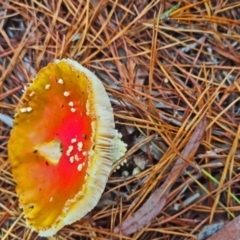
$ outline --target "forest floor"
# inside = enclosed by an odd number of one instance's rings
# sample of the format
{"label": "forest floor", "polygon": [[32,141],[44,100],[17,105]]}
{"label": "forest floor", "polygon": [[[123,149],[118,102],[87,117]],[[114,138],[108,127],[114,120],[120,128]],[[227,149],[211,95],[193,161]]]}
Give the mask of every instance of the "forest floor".
{"label": "forest floor", "polygon": [[19,206],[7,151],[7,145],[15,109],[22,95],[22,89],[40,69],[55,59],[64,58],[74,59],[95,73],[104,84],[113,106],[116,125],[128,147],[126,155],[114,164],[113,170],[99,204],[84,218],[60,230],[55,238],[63,240],[106,239],[172,240],[193,239],[204,240],[212,235],[212,240],[221,238],[214,238],[214,233],[221,229],[224,237],[224,225],[233,223],[227,239],[240,239],[239,227],[234,222],[240,212],[240,142],[240,4],[238,0],[201,1],[125,0],[89,0],[83,1],[73,0],[33,1],[0,0],[0,120],[1,141],[0,164],[0,236],[1,240],[19,239],[30,240],[43,239],[26,227],[24,216]]}

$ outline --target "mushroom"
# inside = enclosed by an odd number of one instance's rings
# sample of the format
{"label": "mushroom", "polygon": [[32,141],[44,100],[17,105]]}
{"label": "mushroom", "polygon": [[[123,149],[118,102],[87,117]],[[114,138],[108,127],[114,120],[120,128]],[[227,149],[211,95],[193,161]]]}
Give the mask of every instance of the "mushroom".
{"label": "mushroom", "polygon": [[52,236],[64,226],[72,223],[80,219],[96,206],[106,185],[112,167],[112,163],[124,155],[127,146],[121,139],[121,135],[115,128],[113,112],[108,96],[100,80],[91,72],[72,59],[63,59],[54,61],[44,68],[40,70],[37,76],[26,90],[19,104],[15,115],[14,124],[9,141],[8,150],[14,179],[17,184],[16,191],[19,197],[19,204],[23,210],[27,225],[32,229],[38,232],[40,236]]}

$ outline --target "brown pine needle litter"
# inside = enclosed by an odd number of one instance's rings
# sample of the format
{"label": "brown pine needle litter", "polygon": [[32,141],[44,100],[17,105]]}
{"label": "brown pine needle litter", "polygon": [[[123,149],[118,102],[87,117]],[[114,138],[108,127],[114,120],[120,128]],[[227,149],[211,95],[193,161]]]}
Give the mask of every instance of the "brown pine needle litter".
{"label": "brown pine needle litter", "polygon": [[[7,146],[16,105],[22,95],[22,91],[40,69],[55,59],[68,58],[74,59],[95,73],[104,84],[110,98],[114,111],[117,129],[122,133],[123,139],[128,145],[128,151],[114,166],[103,195],[98,205],[84,218],[61,229],[53,239],[83,240],[88,239],[157,239],[161,240],[174,239],[206,239],[212,235],[224,225],[239,216],[240,212],[240,148],[239,143],[240,129],[240,4],[238,0],[212,1],[165,1],[161,0],[139,1],[76,0],[30,1],[0,0],[0,118],[1,122],[0,189],[0,239],[6,240],[15,239],[33,240],[43,239],[26,227],[24,216],[19,206],[7,151]],[[236,223],[228,234],[230,239],[238,234]]]}

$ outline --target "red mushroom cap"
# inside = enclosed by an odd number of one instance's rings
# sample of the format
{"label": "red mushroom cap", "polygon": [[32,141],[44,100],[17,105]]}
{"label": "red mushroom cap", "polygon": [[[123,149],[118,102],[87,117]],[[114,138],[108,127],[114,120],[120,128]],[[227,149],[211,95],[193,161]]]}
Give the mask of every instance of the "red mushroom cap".
{"label": "red mushroom cap", "polygon": [[70,224],[78,220],[88,213],[98,202],[104,189],[112,167],[112,163],[124,154],[127,146],[120,140],[121,136],[115,129],[113,111],[107,94],[100,80],[91,72],[75,61],[68,59],[54,61],[40,71],[30,86],[26,90],[18,106],[8,146],[9,158],[12,165],[13,177],[17,184],[16,190],[19,197],[20,205],[23,209],[27,224],[41,236],[52,236],[66,224]]}

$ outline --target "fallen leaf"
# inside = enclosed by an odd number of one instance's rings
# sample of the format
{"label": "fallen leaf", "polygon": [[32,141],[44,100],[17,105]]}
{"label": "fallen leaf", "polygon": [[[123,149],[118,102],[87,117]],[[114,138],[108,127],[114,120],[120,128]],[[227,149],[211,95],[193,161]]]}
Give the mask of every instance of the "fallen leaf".
{"label": "fallen leaf", "polygon": [[183,156],[178,158],[173,168],[165,181],[162,186],[155,190],[146,202],[131,216],[126,219],[119,225],[114,229],[114,233],[120,233],[124,235],[129,235],[137,231],[148,224],[149,222],[157,216],[164,206],[165,206],[169,191],[171,190],[171,187],[177,179],[180,174],[184,171],[187,166],[185,159],[192,159],[196,152],[199,146],[204,135],[207,123],[205,116],[199,123],[188,142],[180,155]]}
{"label": "fallen leaf", "polygon": [[240,238],[240,216],[237,217],[228,223],[220,230],[215,234],[209,238],[207,239],[210,240],[239,240]]}

